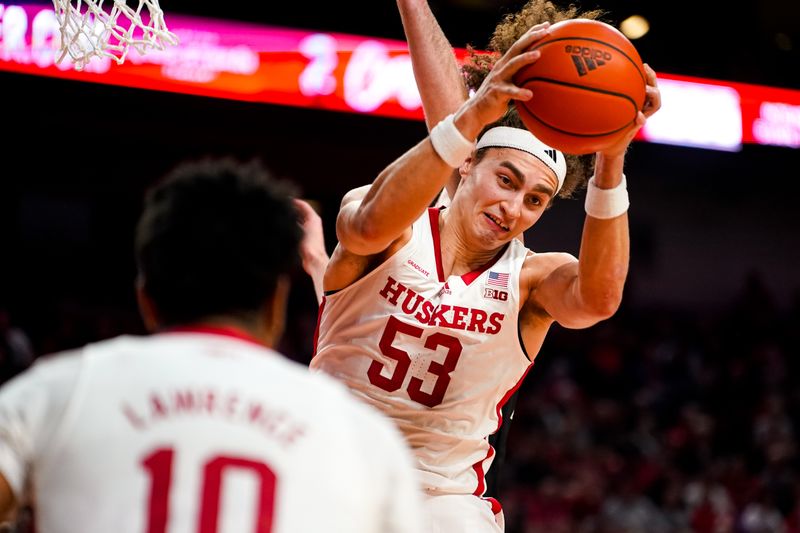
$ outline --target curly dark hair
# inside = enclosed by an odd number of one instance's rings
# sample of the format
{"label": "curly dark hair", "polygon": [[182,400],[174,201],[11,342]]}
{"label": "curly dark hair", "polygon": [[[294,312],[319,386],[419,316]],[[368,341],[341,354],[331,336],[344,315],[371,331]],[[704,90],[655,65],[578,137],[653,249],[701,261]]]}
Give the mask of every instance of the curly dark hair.
{"label": "curly dark hair", "polygon": [[[532,26],[545,22],[555,23],[565,20],[580,18],[599,20],[606,13],[601,10],[582,11],[573,4],[562,10],[549,0],[530,0],[518,12],[506,15],[496,27],[488,47],[489,53],[479,53],[473,48],[468,46],[469,58],[461,70],[469,90],[477,90],[483,82],[498,58],[504,53]],[[565,153],[568,172],[563,186],[558,195],[561,198],[571,198],[577,190],[585,187],[594,166],[594,154],[577,156]],[[504,117],[484,130],[500,125],[525,129],[513,103]]]}
{"label": "curly dark hair", "polygon": [[180,164],[146,195],[145,206],[136,230],[135,251],[139,274],[146,291],[156,305],[163,327],[190,323],[213,316],[225,315],[245,318],[260,310],[274,293],[280,276],[289,273],[299,262],[299,245],[302,235],[297,213],[291,199],[292,188],[271,178],[259,162],[242,163],[229,159],[206,159]]}

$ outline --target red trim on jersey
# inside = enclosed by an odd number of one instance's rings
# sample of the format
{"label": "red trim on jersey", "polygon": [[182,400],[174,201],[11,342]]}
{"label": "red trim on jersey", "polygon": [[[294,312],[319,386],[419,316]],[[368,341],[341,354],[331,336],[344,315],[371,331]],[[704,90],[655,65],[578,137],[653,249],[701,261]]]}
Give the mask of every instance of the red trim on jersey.
{"label": "red trim on jersey", "polygon": [[[438,277],[440,282],[445,282],[442,263],[439,227],[439,217],[441,208],[429,208],[428,211],[433,241],[435,258]],[[460,276],[467,287],[484,272],[494,265],[500,259],[509,246],[508,242],[490,261],[477,269]]]}
{"label": "red trim on jersey", "polygon": [[480,497],[484,493],[486,489],[485,480],[485,473],[483,467],[483,463],[494,455],[495,451],[493,447],[489,444],[489,449],[486,457],[482,460],[478,462],[473,465],[473,469],[475,470],[478,480],[478,485],[476,489],[473,494]]}
{"label": "red trim on jersey", "polygon": [[496,515],[502,512],[502,507],[500,503],[496,498],[490,497],[481,498],[490,503],[492,512]]}
{"label": "red trim on jersey", "polygon": [[[488,454],[484,459],[473,465],[473,468],[476,473],[478,480],[477,488],[473,494],[477,496],[482,496],[486,488],[485,483],[485,473],[483,469],[483,463],[494,455],[495,451],[490,444]],[[531,362],[519,380],[502,398],[496,407],[496,411],[498,419],[498,424],[495,433],[503,423],[501,409],[521,385],[530,369],[534,366]],[[492,502],[492,509],[495,514],[502,510],[498,501],[493,498],[484,498]],[[498,510],[495,512],[495,504]]]}
{"label": "red trim on jersey", "polygon": [[438,280],[441,282],[445,281],[442,262],[440,241],[439,224],[439,220],[440,208],[429,208],[428,211],[432,235]]}
{"label": "red trim on jersey", "polygon": [[499,430],[503,422],[501,409],[522,384],[529,371],[533,366],[533,363],[530,363],[516,385],[507,392],[496,406],[496,412],[498,419],[498,424],[495,432]]}
{"label": "red trim on jersey", "polygon": [[318,313],[317,321],[314,335],[313,346],[312,358],[317,354],[319,334],[320,328],[321,319],[326,301],[326,296],[323,296],[319,306]]}
{"label": "red trim on jersey", "polygon": [[256,344],[264,348],[264,343],[249,333],[239,328],[232,326],[220,326],[201,324],[170,328],[164,331],[164,333],[198,333],[207,334],[230,337]]}

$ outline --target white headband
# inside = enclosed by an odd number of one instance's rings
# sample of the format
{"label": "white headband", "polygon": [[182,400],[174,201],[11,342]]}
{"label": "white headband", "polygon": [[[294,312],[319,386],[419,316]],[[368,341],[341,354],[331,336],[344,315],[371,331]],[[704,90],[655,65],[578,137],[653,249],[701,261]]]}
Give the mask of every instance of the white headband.
{"label": "white headband", "polygon": [[488,147],[503,147],[521,150],[534,156],[554,171],[558,181],[558,186],[555,192],[557,194],[563,185],[567,170],[566,161],[563,153],[544,144],[531,133],[523,129],[502,126],[498,126],[487,131],[477,143],[476,149]]}

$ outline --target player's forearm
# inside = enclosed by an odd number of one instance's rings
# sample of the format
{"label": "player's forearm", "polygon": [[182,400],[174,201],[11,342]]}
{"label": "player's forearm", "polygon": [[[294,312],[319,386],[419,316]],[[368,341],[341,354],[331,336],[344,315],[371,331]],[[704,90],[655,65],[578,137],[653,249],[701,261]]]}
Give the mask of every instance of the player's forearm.
{"label": "player's forearm", "polygon": [[599,153],[596,156],[594,180],[597,186],[604,189],[609,189],[617,186],[622,180],[623,175],[624,155],[610,156]]}
{"label": "player's forearm", "polygon": [[[627,212],[612,219],[600,219],[587,215],[585,220],[579,258],[579,298],[585,307],[602,316],[611,316],[620,304],[629,264],[630,244]],[[608,158],[600,154],[597,159],[594,178],[596,186],[602,189],[610,189],[616,187],[622,180],[623,156]]]}
{"label": "player's forearm", "polygon": [[349,251],[362,255],[374,254],[382,251],[403,234],[424,211],[445,184],[452,170],[435,152],[428,137],[394,162],[380,174],[362,200],[353,207],[343,207],[337,220],[337,236]]}
{"label": "player's forearm", "polygon": [[460,73],[459,67],[451,46],[430,9],[427,0],[397,0],[397,2],[410,52],[415,79],[421,96],[428,131],[447,115],[454,113],[467,98],[467,90]]}
{"label": "player's forearm", "polygon": [[585,221],[579,259],[578,287],[581,304],[586,312],[604,319],[614,314],[620,303],[627,274],[629,261],[629,239],[627,213],[610,220],[600,220],[587,216]]}

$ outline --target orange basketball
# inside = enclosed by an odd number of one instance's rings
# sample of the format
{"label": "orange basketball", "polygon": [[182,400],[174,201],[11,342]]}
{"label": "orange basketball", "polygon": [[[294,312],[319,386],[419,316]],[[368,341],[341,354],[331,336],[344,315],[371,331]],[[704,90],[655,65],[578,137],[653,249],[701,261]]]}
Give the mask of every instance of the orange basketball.
{"label": "orange basketball", "polygon": [[526,102],[515,102],[520,116],[527,128],[544,143],[570,154],[583,154],[595,152],[611,144],[634,122],[638,112],[644,106],[646,81],[643,66],[637,50],[621,32],[609,25],[598,21],[583,19],[576,19],[557,23],[551,26],[549,34],[528,50],[541,50],[541,57],[534,63],[521,69],[514,77],[515,84],[533,91],[533,98]]}

